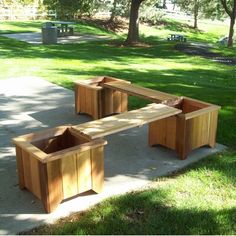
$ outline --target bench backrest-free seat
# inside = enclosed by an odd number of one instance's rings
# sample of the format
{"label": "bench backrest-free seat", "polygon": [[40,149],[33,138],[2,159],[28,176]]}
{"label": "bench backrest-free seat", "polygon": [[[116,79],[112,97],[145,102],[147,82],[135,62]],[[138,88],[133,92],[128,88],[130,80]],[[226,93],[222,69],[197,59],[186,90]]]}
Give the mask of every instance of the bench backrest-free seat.
{"label": "bench backrest-free seat", "polygon": [[79,135],[83,135],[92,140],[98,138],[102,137],[135,127],[141,126],[145,124],[175,115],[181,113],[182,111],[176,108],[167,106],[163,104],[150,104],[145,107],[127,112],[112,116],[100,119],[74,126],[72,126],[73,131],[79,133]]}
{"label": "bench backrest-free seat", "polygon": [[159,91],[143,87],[133,84],[128,84],[118,81],[113,81],[115,82],[111,82],[103,83],[101,86],[108,89],[115,90],[119,91],[123,93],[127,93],[129,95],[135,96],[146,99],[153,102],[157,103],[161,103],[165,104],[173,102],[178,100],[181,99],[177,96]]}

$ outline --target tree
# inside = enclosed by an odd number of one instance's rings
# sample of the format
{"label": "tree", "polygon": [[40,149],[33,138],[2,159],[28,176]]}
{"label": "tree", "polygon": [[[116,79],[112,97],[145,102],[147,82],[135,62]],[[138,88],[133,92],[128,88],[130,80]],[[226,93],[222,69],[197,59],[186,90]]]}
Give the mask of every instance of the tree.
{"label": "tree", "polygon": [[114,22],[114,21],[117,15],[118,16],[127,16],[129,12],[130,1],[124,0],[113,0],[112,6],[110,8],[111,13],[110,17],[109,22]]}
{"label": "tree", "polygon": [[199,13],[203,4],[199,2],[201,1],[199,0],[175,0],[174,3],[178,5],[181,9],[182,10],[188,13],[189,13],[193,14],[194,18],[194,24],[193,26],[196,30],[198,27],[198,21]]}
{"label": "tree", "polygon": [[113,22],[116,15],[117,5],[118,0],[114,0],[113,2],[113,6],[111,11],[111,15],[109,21],[112,22]]}
{"label": "tree", "polygon": [[139,9],[142,2],[146,0],[131,0],[130,16],[129,19],[129,28],[127,38],[125,42],[125,45],[131,45],[139,41]]}
{"label": "tree", "polygon": [[236,0],[204,0],[205,2],[206,3],[202,4],[204,6],[203,10],[205,17],[213,19],[223,19],[227,17],[228,15],[230,18],[230,24],[229,29],[227,46],[232,48],[233,44],[234,29],[236,14]]}
{"label": "tree", "polygon": [[89,15],[94,3],[94,1],[86,0],[44,0],[43,2],[47,7],[48,9],[52,10],[56,10],[57,14],[61,20],[62,19],[75,18],[75,15],[79,12],[80,14],[84,14],[85,13]]}
{"label": "tree", "polygon": [[230,47],[234,46],[233,45],[234,28],[236,15],[236,0],[226,1],[228,0],[220,0],[225,11],[230,18],[230,25],[228,38],[228,42],[227,46]]}
{"label": "tree", "polygon": [[196,30],[198,27],[198,22],[199,8],[199,1],[198,0],[194,0],[193,8],[194,18],[194,26],[193,26]]}
{"label": "tree", "polygon": [[167,7],[166,4],[166,0],[163,0],[162,7],[164,9],[168,8]]}

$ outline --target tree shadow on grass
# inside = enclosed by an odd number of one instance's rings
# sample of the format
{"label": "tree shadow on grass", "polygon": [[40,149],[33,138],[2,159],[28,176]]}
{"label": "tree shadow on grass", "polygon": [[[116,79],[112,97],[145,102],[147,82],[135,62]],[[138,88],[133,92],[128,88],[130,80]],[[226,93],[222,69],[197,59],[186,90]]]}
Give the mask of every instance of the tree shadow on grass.
{"label": "tree shadow on grass", "polygon": [[[22,33],[25,32],[34,32],[39,30],[40,28],[41,30],[42,24],[44,22],[40,21],[30,21],[26,22],[14,21],[5,21],[1,22],[1,25],[9,25],[10,29],[6,29],[0,30],[0,34]],[[11,26],[16,27],[18,27],[17,30],[13,28],[12,30],[11,27]]]}
{"label": "tree shadow on grass", "polygon": [[140,234],[144,235],[149,234],[161,235],[182,234],[186,235],[197,234],[230,234],[235,233],[236,220],[235,220],[236,208],[219,210],[208,209],[204,210],[193,207],[184,208],[176,207],[168,188],[158,188],[147,191],[130,193],[126,195],[111,199],[102,203],[86,212],[78,215],[73,215],[69,218],[60,220],[57,224],[56,227],[48,226],[30,231],[30,234],[102,234],[120,234]]}
{"label": "tree shadow on grass", "polygon": [[52,58],[69,59],[74,59],[90,61],[113,60],[120,62],[126,62],[130,59],[139,57],[146,58],[169,58],[176,59],[182,56],[180,53],[174,54],[167,53],[168,49],[169,51],[170,44],[165,44],[153,45],[148,48],[140,48],[118,47],[108,43],[110,41],[105,41],[81,42],[77,44],[71,44],[43,45],[33,45],[17,40],[11,39],[4,37],[0,37],[0,47],[2,50],[1,57],[9,59],[12,58]]}

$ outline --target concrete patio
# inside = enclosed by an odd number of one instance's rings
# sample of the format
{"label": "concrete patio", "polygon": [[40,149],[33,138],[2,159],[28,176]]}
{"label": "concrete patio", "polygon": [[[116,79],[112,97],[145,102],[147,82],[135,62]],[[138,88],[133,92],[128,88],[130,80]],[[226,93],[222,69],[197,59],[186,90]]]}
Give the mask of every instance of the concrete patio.
{"label": "concrete patio", "polygon": [[[58,37],[58,44],[77,43],[84,41],[105,40],[110,39],[110,37],[102,35],[98,35],[82,34],[76,33],[75,35],[71,36],[62,37]],[[42,37],[41,33],[18,33],[16,34],[1,34],[1,36],[2,36],[14,39],[21,41],[27,42],[31,44],[35,44],[37,45],[42,44]]]}
{"label": "concrete patio", "polygon": [[192,152],[187,159],[183,161],[179,160],[174,152],[168,149],[159,147],[150,148],[147,143],[147,126],[132,129],[106,137],[108,144],[105,148],[105,188],[103,193],[99,194],[90,193],[85,193],[69,201],[65,201],[59,206],[57,210],[50,214],[46,214],[40,201],[33,196],[30,192],[19,190],[17,176],[15,154],[14,148],[11,139],[16,136],[64,124],[79,124],[90,120],[89,116],[74,114],[74,96],[73,91],[57,86],[39,78],[31,77],[29,78],[16,78],[0,80],[0,183],[1,187],[0,198],[0,234],[13,234],[30,229],[44,223],[50,223],[61,217],[69,215],[70,213],[84,210],[110,196],[120,194],[141,188],[151,182],[153,178],[165,175],[180,169],[209,155],[223,150],[226,147],[218,143],[215,149],[204,147]]}

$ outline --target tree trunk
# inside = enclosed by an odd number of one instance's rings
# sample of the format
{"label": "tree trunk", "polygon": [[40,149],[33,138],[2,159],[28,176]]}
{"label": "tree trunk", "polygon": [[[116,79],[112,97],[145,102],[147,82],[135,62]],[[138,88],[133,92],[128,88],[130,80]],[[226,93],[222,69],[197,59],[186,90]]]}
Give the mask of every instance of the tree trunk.
{"label": "tree trunk", "polygon": [[109,22],[113,22],[116,15],[116,12],[117,0],[114,0],[113,5],[112,11],[111,14],[109,21]]}
{"label": "tree trunk", "polygon": [[233,3],[232,13],[230,17],[230,26],[228,40],[227,46],[229,47],[233,47],[233,43],[234,29],[236,14],[236,0],[234,0]]}
{"label": "tree trunk", "polygon": [[131,3],[130,15],[129,24],[129,28],[127,38],[125,42],[125,45],[131,45],[139,41],[139,8],[142,1],[145,1],[143,0],[132,0]]}
{"label": "tree trunk", "polygon": [[228,15],[229,15],[230,19],[230,26],[228,38],[228,42],[227,45],[228,47],[232,47],[233,45],[234,27],[236,15],[236,0],[233,1],[233,5],[230,7],[227,5],[227,1],[225,0],[221,0],[222,5]]}
{"label": "tree trunk", "polygon": [[163,9],[167,9],[166,4],[166,0],[163,0],[163,6],[162,4]]}
{"label": "tree trunk", "polygon": [[197,29],[198,27],[197,20],[198,18],[197,19],[197,15],[194,14],[194,29]]}
{"label": "tree trunk", "polygon": [[198,23],[197,25],[198,21],[198,4],[197,0],[195,0],[194,3],[194,29],[197,29],[198,27]]}
{"label": "tree trunk", "polygon": [[233,39],[234,31],[235,17],[233,18],[232,16],[230,19],[230,27],[229,31],[228,40],[227,46],[229,47],[233,47]]}

